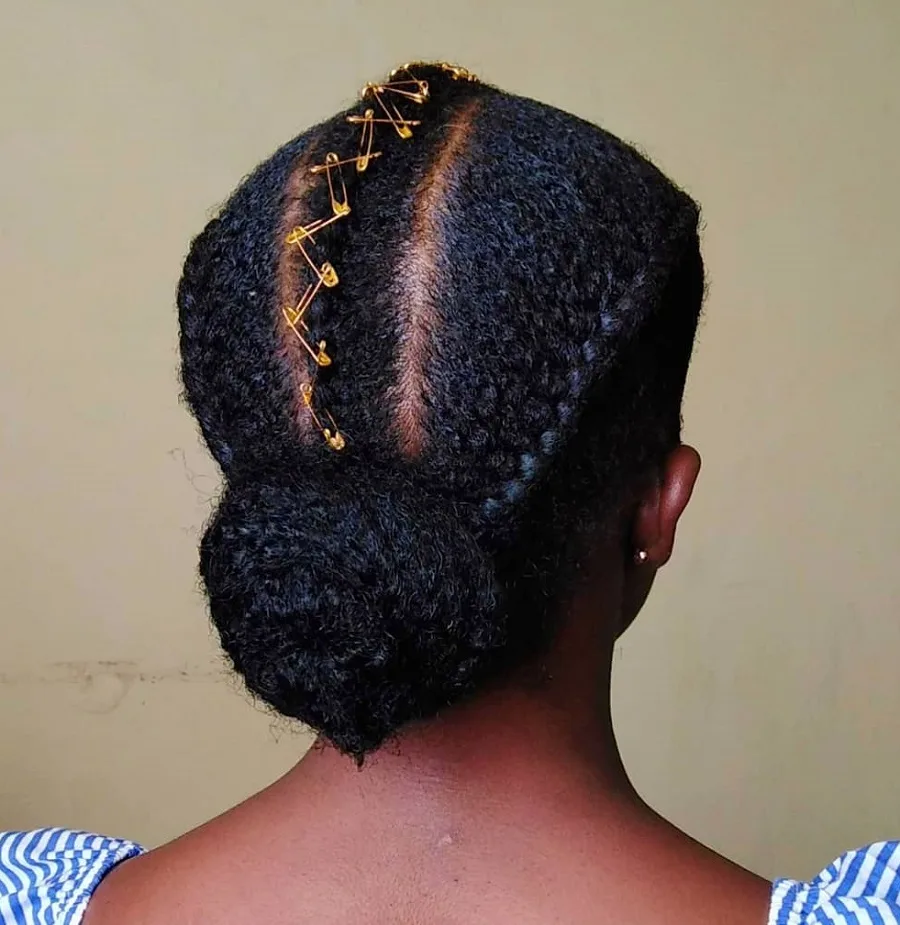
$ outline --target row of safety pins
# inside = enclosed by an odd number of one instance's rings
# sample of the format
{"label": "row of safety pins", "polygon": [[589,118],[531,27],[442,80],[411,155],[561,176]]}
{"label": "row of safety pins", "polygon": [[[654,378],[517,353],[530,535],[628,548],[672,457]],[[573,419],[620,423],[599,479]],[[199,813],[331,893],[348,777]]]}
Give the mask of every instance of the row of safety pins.
{"label": "row of safety pins", "polygon": [[[390,125],[404,141],[413,137],[413,128],[421,124],[419,120],[406,118],[398,107],[398,102],[407,101],[420,106],[429,100],[429,87],[427,81],[415,77],[410,69],[418,65],[408,64],[395,69],[384,84],[369,83],[362,90],[360,98],[373,104],[360,115],[347,116],[348,123],[361,125],[361,134],[357,156],[342,159],[334,151],[327,154],[323,163],[309,168],[313,175],[325,175],[328,186],[331,211],[328,216],[294,228],[287,236],[286,244],[297,247],[314,278],[304,291],[296,305],[283,307],[284,320],[314,362],[316,371],[311,382],[301,386],[302,398],[316,427],[332,450],[339,451],[347,445],[332,415],[326,410],[316,411],[314,400],[317,370],[333,363],[324,340],[312,345],[306,316],[314,300],[323,288],[334,288],[340,280],[334,267],[328,260],[317,266],[306,248],[306,241],[315,244],[315,235],[349,215],[351,211],[342,168],[353,163],[358,174],[365,173],[372,160],[381,157],[383,152],[374,150],[375,127],[381,124]],[[442,63],[437,66],[457,80],[476,81],[476,77],[464,68]]]}

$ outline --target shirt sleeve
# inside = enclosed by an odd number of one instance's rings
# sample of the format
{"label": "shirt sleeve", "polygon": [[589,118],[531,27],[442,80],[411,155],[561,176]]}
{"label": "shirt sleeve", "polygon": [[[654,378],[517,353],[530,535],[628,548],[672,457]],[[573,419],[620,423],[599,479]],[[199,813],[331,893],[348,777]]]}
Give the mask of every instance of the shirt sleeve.
{"label": "shirt sleeve", "polygon": [[900,841],[878,843],[843,855],[811,882],[806,883],[785,879],[777,880],[774,885],[769,925],[896,925],[900,925]]}
{"label": "shirt sleeve", "polygon": [[66,829],[42,829],[28,832],[0,832],[0,925],[79,925],[92,894],[106,874],[123,861],[142,853],[143,849],[135,843]]}

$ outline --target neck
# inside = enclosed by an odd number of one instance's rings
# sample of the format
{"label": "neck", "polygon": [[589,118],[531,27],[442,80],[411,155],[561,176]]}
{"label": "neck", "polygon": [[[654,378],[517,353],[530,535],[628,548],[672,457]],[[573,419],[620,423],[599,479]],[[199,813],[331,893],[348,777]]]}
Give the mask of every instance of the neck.
{"label": "neck", "polygon": [[539,801],[548,789],[580,787],[595,795],[634,796],[621,761],[611,724],[609,687],[614,639],[594,614],[592,619],[568,619],[551,652],[536,665],[531,665],[513,680],[450,709],[434,719],[411,726],[366,760],[362,770],[324,741],[319,741],[290,775],[306,788],[312,783],[318,792],[349,789],[360,794],[377,793],[380,802],[399,804],[403,811],[411,807],[410,793],[420,793],[427,812],[430,800],[450,798],[454,795],[479,796],[497,808],[507,804],[515,812],[523,802]]}
{"label": "neck", "polygon": [[[610,710],[610,683],[614,643],[622,621],[623,573],[614,554],[598,555],[582,572],[581,579],[561,616],[560,627],[550,651],[505,681],[433,719],[412,725],[367,759],[362,769],[321,740],[288,776],[303,792],[312,787],[321,799],[329,793],[344,801],[350,791],[370,806],[372,793],[392,812],[432,811],[444,801],[468,801],[474,806],[490,806],[516,813],[562,788],[592,802],[609,798],[637,801],[622,764],[613,732]],[[418,793],[422,800],[410,801],[410,793]]]}
{"label": "neck", "polygon": [[538,781],[550,771],[554,775],[590,772],[592,777],[620,785],[626,778],[612,731],[607,694],[603,704],[578,704],[581,716],[566,710],[550,698],[526,689],[511,687],[495,690],[470,703],[454,708],[435,720],[416,725],[366,759],[362,769],[323,740],[318,741],[297,769],[303,773],[325,773],[336,782],[344,777],[358,781],[395,781],[401,790],[413,779],[469,788],[496,785],[505,790],[512,774],[536,775]]}

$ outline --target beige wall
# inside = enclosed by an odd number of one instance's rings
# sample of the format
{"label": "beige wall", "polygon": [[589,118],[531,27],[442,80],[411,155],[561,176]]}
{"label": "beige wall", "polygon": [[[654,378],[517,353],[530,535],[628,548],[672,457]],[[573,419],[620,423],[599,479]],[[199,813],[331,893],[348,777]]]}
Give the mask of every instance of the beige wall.
{"label": "beige wall", "polygon": [[683,528],[679,553],[642,620],[620,646],[615,705],[626,759],[647,799],[696,836],[764,873],[808,873],[854,843],[900,833],[900,573],[899,569],[900,345],[900,6],[893,0],[457,0],[453,3],[354,0],[0,1],[2,339],[0,343],[0,569],[0,827],[64,824],[124,834],[155,844],[227,806],[291,765],[308,740],[253,708],[224,677],[209,639],[194,574],[195,545],[216,481],[177,397],[173,290],[187,242],[244,172],[286,138],[349,100],[358,85],[411,56],[457,59],[495,82],[577,112],[637,141],[704,203],[711,295],[686,408],[687,434],[706,455],[702,487]]}

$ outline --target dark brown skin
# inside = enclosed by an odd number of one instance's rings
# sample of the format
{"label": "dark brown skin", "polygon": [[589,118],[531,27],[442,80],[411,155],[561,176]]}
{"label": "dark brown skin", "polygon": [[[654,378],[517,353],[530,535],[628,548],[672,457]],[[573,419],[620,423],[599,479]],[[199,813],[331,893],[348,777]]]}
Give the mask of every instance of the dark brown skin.
{"label": "dark brown skin", "polygon": [[285,777],[241,805],[170,844],[118,867],[103,883],[89,906],[84,925],[299,925],[375,925],[532,925],[764,925],[771,885],[692,841],[645,805],[630,784],[619,756],[610,719],[609,684],[614,641],[635,617],[650,590],[656,572],[672,555],[677,523],[690,498],[700,466],[699,455],[683,446],[670,455],[658,483],[644,491],[630,525],[634,548],[648,551],[646,563],[624,562],[619,544],[599,542],[568,605],[563,632],[540,667],[540,684],[533,669],[433,721],[406,730],[397,742],[370,758],[362,771],[326,744],[318,745]]}

